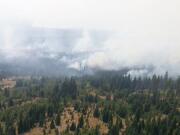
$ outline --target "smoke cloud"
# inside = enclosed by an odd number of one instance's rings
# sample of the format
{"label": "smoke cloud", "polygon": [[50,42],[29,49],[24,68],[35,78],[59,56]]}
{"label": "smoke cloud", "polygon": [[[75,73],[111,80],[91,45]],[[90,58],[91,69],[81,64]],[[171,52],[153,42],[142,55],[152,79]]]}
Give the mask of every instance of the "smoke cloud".
{"label": "smoke cloud", "polygon": [[[35,66],[39,66],[46,70],[46,66],[50,67],[47,63],[51,61],[51,64],[55,64],[57,66],[56,70],[60,70],[59,66],[68,72],[70,69],[78,72],[82,70],[91,70],[95,69],[104,70],[119,70],[127,68],[129,71],[128,73],[132,75],[142,75],[163,74],[168,70],[171,76],[176,76],[180,74],[180,56],[179,52],[180,48],[178,40],[171,40],[165,37],[158,38],[154,40],[147,36],[141,37],[134,36],[133,34],[126,34],[119,32],[108,31],[78,30],[49,29],[33,27],[6,27],[1,34],[1,62],[7,62],[12,63],[16,62],[16,65],[21,64],[26,64],[22,63],[28,60],[29,64],[33,64]],[[145,38],[147,40],[140,40]]]}
{"label": "smoke cloud", "polygon": [[88,72],[95,70],[120,70],[125,68],[129,69],[128,74],[135,75],[142,75],[163,74],[168,70],[170,75],[175,76],[180,75],[180,56],[179,52],[180,48],[180,15],[179,17],[180,9],[180,2],[177,0],[168,1],[170,0],[153,0],[149,1],[139,0],[128,0],[124,1],[118,0],[86,0],[88,1],[80,0],[73,1],[67,0],[38,0],[40,1],[33,0],[29,1],[19,0],[13,1],[7,0],[5,1],[0,1],[0,63],[10,64],[12,69],[17,68],[15,72],[25,67],[29,69],[34,69],[38,72],[43,70],[43,72],[57,71],[61,73],[65,72],[69,73]]}

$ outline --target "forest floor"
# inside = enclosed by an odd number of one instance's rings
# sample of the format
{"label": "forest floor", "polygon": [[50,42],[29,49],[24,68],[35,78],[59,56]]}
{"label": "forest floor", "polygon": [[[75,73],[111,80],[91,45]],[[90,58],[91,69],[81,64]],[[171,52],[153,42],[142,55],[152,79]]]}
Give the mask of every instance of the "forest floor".
{"label": "forest floor", "polygon": [[[72,125],[73,121],[76,125],[77,126],[79,122],[81,115],[83,115],[85,123],[84,126],[86,126],[88,128],[95,129],[97,125],[98,127],[99,125],[100,131],[103,134],[107,134],[109,130],[108,127],[108,125],[101,120],[97,118],[94,117],[93,114],[94,111],[90,108],[89,107],[86,115],[84,115],[74,110],[74,107],[66,107],[62,113],[61,116],[61,125],[57,127],[59,132],[61,133],[66,131],[67,127],[70,127]],[[23,135],[43,135],[44,129],[39,127],[35,127],[28,132]],[[50,121],[46,122],[46,127],[45,131],[47,135],[55,135],[55,133],[54,129],[50,129]]]}

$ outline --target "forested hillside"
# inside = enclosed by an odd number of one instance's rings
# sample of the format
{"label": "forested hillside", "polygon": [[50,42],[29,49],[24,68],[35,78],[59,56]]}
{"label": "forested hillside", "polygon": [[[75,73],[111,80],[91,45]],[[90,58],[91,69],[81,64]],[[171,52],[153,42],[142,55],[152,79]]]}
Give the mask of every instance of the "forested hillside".
{"label": "forested hillside", "polygon": [[180,131],[180,78],[170,78],[167,73],[163,76],[154,75],[151,77],[133,77],[116,72],[117,73],[109,72],[103,72],[90,76],[74,77],[68,78],[32,77],[28,79],[18,78],[13,78],[16,82],[16,86],[12,88],[0,89],[0,135],[17,135],[21,134],[30,135],[87,135],[165,135],[179,135]]}

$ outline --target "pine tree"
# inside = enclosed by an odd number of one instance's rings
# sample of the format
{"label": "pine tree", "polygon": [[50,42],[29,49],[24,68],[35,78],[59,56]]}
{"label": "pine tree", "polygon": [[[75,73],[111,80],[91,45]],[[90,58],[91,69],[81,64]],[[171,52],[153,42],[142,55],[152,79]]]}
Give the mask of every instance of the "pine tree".
{"label": "pine tree", "polygon": [[84,124],[84,119],[82,114],[79,120],[78,128],[82,128]]}
{"label": "pine tree", "polygon": [[100,113],[98,107],[96,107],[93,115],[94,117],[99,118],[100,117]]}
{"label": "pine tree", "polygon": [[0,135],[1,135],[5,134],[3,132],[3,128],[0,122]]}
{"label": "pine tree", "polygon": [[108,135],[119,135],[119,131],[120,131],[119,127],[117,125],[113,125],[110,129]]}
{"label": "pine tree", "polygon": [[58,112],[56,119],[56,123],[59,127],[61,124],[61,117],[59,113]]}
{"label": "pine tree", "polygon": [[75,131],[76,129],[76,124],[73,122],[70,128],[71,131]]}
{"label": "pine tree", "polygon": [[100,127],[98,126],[96,126],[95,131],[95,135],[101,135],[100,131]]}
{"label": "pine tree", "polygon": [[52,120],[50,124],[50,128],[53,129],[55,128],[54,120]]}

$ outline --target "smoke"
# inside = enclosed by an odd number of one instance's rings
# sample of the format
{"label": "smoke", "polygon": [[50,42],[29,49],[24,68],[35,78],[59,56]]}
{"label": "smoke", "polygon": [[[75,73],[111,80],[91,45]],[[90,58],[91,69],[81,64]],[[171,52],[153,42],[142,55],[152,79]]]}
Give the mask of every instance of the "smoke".
{"label": "smoke", "polygon": [[[37,73],[41,71],[45,72],[47,71],[53,73],[53,69],[56,74],[58,72],[68,74],[72,74],[80,72],[83,70],[84,72],[93,71],[94,69],[103,70],[116,70],[129,69],[128,74],[131,74],[133,76],[141,75],[164,74],[167,70],[171,76],[176,76],[180,75],[180,56],[179,51],[180,49],[178,37],[158,36],[152,39],[152,36],[146,35],[140,36],[139,33],[128,33],[113,31],[105,31],[74,29],[56,29],[32,27],[29,26],[21,27],[8,26],[3,28],[0,34],[0,44],[1,42],[0,57],[1,55],[0,62],[3,63],[10,63],[14,66],[21,66],[21,68],[28,67],[28,69],[35,69]],[[28,60],[28,64],[26,63]]]}
{"label": "smoke", "polygon": [[46,73],[50,72],[55,73],[67,73],[69,74],[81,72],[89,72],[95,70],[114,70],[129,69],[128,74],[135,75],[141,75],[164,74],[167,70],[171,76],[176,76],[180,75],[180,56],[179,52],[180,48],[180,24],[180,19],[179,15],[180,11],[180,2],[177,0],[153,0],[149,1],[139,0],[128,0],[124,1],[116,0],[86,0],[88,1],[80,0],[73,1],[67,0],[33,0],[29,1],[19,0],[13,1],[7,0],[5,1],[0,1],[0,64],[6,63],[10,65],[12,70],[16,69],[14,72],[20,71],[24,68],[34,70],[38,72],[42,71]]}
{"label": "smoke", "polygon": [[[92,68],[107,70],[120,70],[125,68],[132,69],[128,73],[132,75],[147,75],[158,74],[162,75],[168,70],[172,76],[176,76],[180,74],[180,56],[179,52],[180,48],[178,39],[174,40],[167,37],[163,37],[155,39],[155,40],[150,37],[140,37],[129,34],[125,36],[121,33],[112,33],[106,40],[102,40],[101,45],[94,45],[92,42],[93,39],[90,40],[90,36],[86,32],[79,41],[77,46],[75,45],[76,50],[78,50],[77,47],[79,47],[80,52],[83,47],[88,47],[82,51],[85,53],[89,53],[88,57],[83,58],[79,61],[76,61],[70,66],[78,69],[81,67],[78,63],[87,67]],[[79,46],[80,42],[83,45]],[[82,42],[83,39],[83,43]]]}

